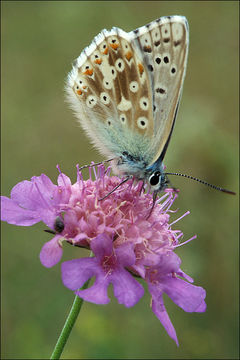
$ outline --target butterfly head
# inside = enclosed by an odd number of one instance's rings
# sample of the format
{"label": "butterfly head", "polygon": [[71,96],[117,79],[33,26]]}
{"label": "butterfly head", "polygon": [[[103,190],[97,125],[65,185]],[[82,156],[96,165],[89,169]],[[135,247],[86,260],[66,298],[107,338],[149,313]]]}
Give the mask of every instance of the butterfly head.
{"label": "butterfly head", "polygon": [[147,178],[147,181],[153,191],[158,192],[162,191],[163,190],[167,187],[168,181],[168,180],[164,172],[158,171],[160,170],[155,170],[155,171],[149,174]]}
{"label": "butterfly head", "polygon": [[162,161],[161,156],[158,160],[151,165],[146,168],[145,175],[145,180],[148,184],[153,192],[157,193],[162,191],[167,188],[169,184],[169,180],[164,170],[165,168]]}
{"label": "butterfly head", "polygon": [[153,192],[159,192],[165,189],[169,181],[164,171],[164,166],[160,158],[155,162],[151,165],[147,166],[146,162],[141,158],[124,151],[118,160],[117,165],[118,170],[123,174],[127,176],[133,177],[139,180],[143,180],[144,182],[148,184]]}

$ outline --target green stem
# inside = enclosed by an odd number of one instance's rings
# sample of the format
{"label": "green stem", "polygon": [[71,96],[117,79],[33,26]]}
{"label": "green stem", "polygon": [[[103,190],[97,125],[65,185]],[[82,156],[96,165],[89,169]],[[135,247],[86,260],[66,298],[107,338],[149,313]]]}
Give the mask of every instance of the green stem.
{"label": "green stem", "polygon": [[[54,349],[50,359],[60,359],[62,353],[69,336],[70,336],[71,331],[75,323],[82,306],[84,300],[78,296],[76,295],[71,309],[57,342]],[[89,286],[90,278],[83,286],[81,289],[85,289]],[[92,254],[90,254],[91,258]]]}

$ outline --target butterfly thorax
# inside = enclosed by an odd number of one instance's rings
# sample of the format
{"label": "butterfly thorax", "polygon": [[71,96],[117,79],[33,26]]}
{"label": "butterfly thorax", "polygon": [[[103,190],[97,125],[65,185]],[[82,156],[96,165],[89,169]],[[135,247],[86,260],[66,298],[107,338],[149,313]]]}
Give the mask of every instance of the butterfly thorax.
{"label": "butterfly thorax", "polygon": [[134,156],[125,151],[124,151],[120,157],[116,165],[119,172],[126,176],[134,178],[138,180],[142,180],[147,183],[150,187],[152,191],[160,191],[166,188],[167,183],[167,179],[164,173],[164,166],[161,160],[159,159],[155,162],[149,166],[143,158],[138,156]]}

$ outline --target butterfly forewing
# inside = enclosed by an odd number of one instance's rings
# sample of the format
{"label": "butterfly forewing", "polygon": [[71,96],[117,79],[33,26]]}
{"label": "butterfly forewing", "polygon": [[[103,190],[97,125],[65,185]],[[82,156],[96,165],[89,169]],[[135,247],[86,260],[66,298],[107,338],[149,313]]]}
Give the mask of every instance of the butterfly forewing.
{"label": "butterfly forewing", "polygon": [[153,104],[154,130],[154,140],[151,144],[150,152],[154,154],[154,158],[152,160],[152,164],[159,157],[167,141],[173,125],[175,114],[181,93],[187,63],[188,45],[188,26],[186,18],[181,16],[163,17],[155,21],[134,31],[129,34],[133,42],[139,47],[144,58],[144,62],[149,73],[151,83]]}

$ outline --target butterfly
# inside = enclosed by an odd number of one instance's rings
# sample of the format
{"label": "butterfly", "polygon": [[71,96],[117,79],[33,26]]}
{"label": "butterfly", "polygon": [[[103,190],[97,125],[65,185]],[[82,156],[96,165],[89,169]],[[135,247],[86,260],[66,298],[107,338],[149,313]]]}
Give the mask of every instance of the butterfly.
{"label": "butterfly", "polygon": [[96,148],[105,156],[114,160],[114,171],[126,177],[124,182],[131,178],[142,180],[150,186],[155,198],[158,192],[166,188],[169,181],[166,175],[180,175],[196,180],[223,191],[225,190],[188,175],[164,172],[163,160],[170,140],[177,114],[186,71],[189,41],[189,29],[187,19],[183,16],[174,15],[160,18],[148,24],[128,33],[114,26],[110,31],[104,29],[97,35],[89,46],[84,49],[73,65],[72,71],[68,75],[66,87],[67,97],[82,126]]}

